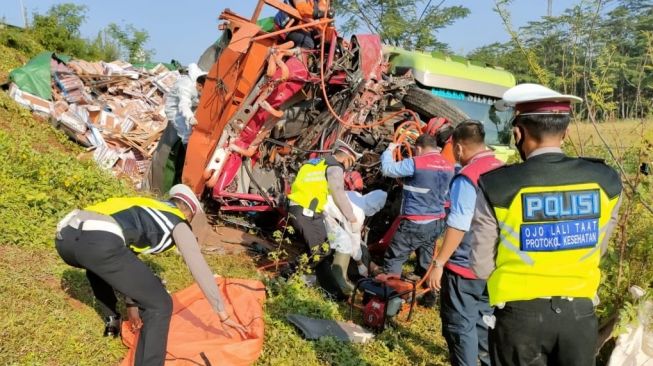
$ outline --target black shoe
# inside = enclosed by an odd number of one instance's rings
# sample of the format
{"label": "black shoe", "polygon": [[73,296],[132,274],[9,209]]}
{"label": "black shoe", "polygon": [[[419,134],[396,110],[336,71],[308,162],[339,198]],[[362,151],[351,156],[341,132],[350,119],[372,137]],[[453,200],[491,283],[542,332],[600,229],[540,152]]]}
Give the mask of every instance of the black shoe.
{"label": "black shoe", "polygon": [[286,280],[287,280],[296,273],[296,266],[292,264],[288,263],[279,268],[278,272],[280,277],[285,279]]}
{"label": "black shoe", "polygon": [[118,337],[120,334],[120,329],[121,325],[120,316],[109,316],[105,318],[105,327],[103,335],[105,337],[110,336],[114,337]]}
{"label": "black shoe", "polygon": [[422,306],[428,308],[432,308],[436,306],[437,302],[437,295],[432,291],[427,291],[418,301],[418,303]]}

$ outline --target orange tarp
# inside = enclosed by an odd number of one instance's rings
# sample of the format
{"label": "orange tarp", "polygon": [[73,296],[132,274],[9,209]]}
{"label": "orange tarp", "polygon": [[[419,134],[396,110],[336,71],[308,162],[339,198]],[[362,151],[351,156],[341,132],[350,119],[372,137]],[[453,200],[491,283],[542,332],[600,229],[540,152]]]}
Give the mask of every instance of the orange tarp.
{"label": "orange tarp", "polygon": [[[264,336],[263,304],[265,300],[265,286],[258,280],[228,279],[216,278],[228,312],[233,319],[248,327],[250,331],[246,340],[235,331],[227,327],[228,333],[222,328],[220,320],[204,297],[199,287],[195,284],[172,295],[173,301],[173,310],[167,344],[166,366],[207,365],[202,355],[213,365],[251,365],[257,360],[262,349]],[[130,348],[121,365],[132,366],[138,336],[130,331],[128,322],[123,322],[122,329],[123,342]]]}

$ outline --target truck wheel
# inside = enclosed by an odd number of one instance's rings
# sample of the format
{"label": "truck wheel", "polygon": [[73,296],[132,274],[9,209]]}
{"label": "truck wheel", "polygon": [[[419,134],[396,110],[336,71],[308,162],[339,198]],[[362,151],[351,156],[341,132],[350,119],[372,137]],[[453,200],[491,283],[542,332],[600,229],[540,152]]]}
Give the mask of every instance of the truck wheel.
{"label": "truck wheel", "polygon": [[406,108],[415,112],[419,115],[421,119],[427,122],[434,117],[443,117],[450,121],[454,125],[455,125],[469,118],[464,112],[455,106],[449,103],[445,100],[432,94],[429,90],[423,89],[416,86],[412,86],[408,88],[406,95],[403,98],[402,102]]}

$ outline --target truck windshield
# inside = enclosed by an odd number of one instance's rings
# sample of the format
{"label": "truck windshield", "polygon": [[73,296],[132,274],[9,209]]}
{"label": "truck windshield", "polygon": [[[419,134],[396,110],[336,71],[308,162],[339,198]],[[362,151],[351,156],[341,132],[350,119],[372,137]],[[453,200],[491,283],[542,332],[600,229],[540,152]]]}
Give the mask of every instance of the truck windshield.
{"label": "truck windshield", "polygon": [[467,96],[464,100],[447,98],[446,100],[465,112],[470,118],[483,122],[486,134],[485,140],[488,145],[509,145],[511,137],[511,127],[509,123],[512,116],[512,110],[504,111],[498,111],[493,107],[494,99],[483,97]]}

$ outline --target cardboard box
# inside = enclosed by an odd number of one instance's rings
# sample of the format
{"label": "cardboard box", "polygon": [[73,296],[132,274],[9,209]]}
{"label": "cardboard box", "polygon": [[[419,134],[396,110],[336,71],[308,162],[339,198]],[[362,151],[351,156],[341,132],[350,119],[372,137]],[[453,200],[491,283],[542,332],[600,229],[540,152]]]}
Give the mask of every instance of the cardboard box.
{"label": "cardboard box", "polygon": [[115,130],[119,128],[121,121],[121,119],[113,113],[102,110],[99,115],[98,125],[111,130]]}
{"label": "cardboard box", "polygon": [[62,113],[58,121],[75,132],[80,134],[84,134],[88,128],[86,122],[81,119],[78,115],[71,111],[67,111]]}
{"label": "cardboard box", "polygon": [[20,90],[16,85],[12,83],[9,90],[9,96],[21,105],[30,109],[33,111],[46,115],[52,115],[54,111],[54,107],[52,102],[46,100],[24,91]]}

